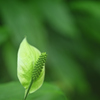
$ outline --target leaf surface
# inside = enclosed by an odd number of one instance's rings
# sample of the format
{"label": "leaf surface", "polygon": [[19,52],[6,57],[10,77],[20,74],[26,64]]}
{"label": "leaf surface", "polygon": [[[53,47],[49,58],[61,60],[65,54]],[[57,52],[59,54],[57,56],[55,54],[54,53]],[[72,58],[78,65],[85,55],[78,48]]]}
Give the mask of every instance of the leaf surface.
{"label": "leaf surface", "polygon": [[[25,90],[26,92],[31,82],[33,69],[34,69],[34,65],[35,63],[38,59],[41,54],[41,52],[37,49],[29,44],[28,43],[26,39],[26,37],[22,42],[19,48],[18,53],[18,70],[17,68],[18,74],[17,72],[18,76],[18,77],[22,85],[24,86]],[[30,93],[31,93],[37,90],[42,84],[44,79],[44,75],[45,71],[43,70],[45,70],[44,65],[42,71],[37,79],[38,80],[33,81],[33,83],[29,92]]]}
{"label": "leaf surface", "polygon": [[[44,82],[43,86],[36,92],[34,94],[30,94],[27,99],[28,100],[68,100],[64,94],[58,87],[53,84],[46,83]],[[19,82],[17,82],[13,81],[13,82],[6,83],[4,84],[0,84],[0,100],[23,100],[24,89],[22,87]]]}

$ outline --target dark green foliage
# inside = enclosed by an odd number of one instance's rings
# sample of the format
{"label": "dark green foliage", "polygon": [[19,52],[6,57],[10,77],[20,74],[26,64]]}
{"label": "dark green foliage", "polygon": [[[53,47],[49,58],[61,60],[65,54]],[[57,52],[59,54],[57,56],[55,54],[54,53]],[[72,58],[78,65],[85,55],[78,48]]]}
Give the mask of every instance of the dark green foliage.
{"label": "dark green foliage", "polygon": [[[35,95],[31,94],[29,95],[31,96],[28,96],[27,100],[58,100],[60,97],[60,100],[67,100],[67,98],[65,96],[57,86],[51,84],[45,83],[44,83],[42,87],[36,92],[33,94]],[[20,83],[18,82],[12,82],[8,83],[0,85],[0,100],[23,100],[24,90]]]}
{"label": "dark green foliage", "polygon": [[[5,83],[9,85],[8,82],[13,81],[17,81],[17,65],[16,61],[18,48],[20,43],[23,39],[26,36],[30,44],[31,44],[40,50],[41,52],[46,51],[48,55],[48,59],[47,59],[45,71],[46,71],[45,76],[45,81],[57,85],[61,89],[69,100],[100,100],[100,4],[99,0],[5,0],[0,0],[0,88],[1,91],[4,88],[3,83]],[[35,96],[34,99],[39,100],[38,97],[40,96],[42,100],[52,100],[53,96],[59,100],[60,100],[59,93],[55,94],[49,89],[48,92],[51,92],[51,94],[45,94],[47,91],[41,90],[44,94],[39,95],[33,94],[29,96],[29,100],[31,100],[30,96]],[[18,93],[23,92],[22,90],[18,91],[17,88],[19,86],[14,83],[16,88],[15,93],[8,88],[10,92],[0,92],[0,97],[4,97],[4,99],[0,98],[2,100],[8,100],[9,95],[15,95]],[[22,98],[18,98],[12,100],[19,100]],[[19,96],[23,97],[24,93]],[[49,86],[45,87],[42,87],[47,89]],[[39,74],[41,71],[39,69]]]}

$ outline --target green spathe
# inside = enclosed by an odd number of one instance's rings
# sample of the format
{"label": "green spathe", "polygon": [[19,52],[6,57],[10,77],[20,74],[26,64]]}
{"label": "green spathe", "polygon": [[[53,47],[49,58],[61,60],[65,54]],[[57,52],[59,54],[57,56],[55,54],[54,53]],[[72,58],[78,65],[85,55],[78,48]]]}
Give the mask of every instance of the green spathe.
{"label": "green spathe", "polygon": [[[41,53],[38,49],[33,46],[32,46],[29,44],[28,43],[26,39],[27,38],[25,38],[20,45],[18,52],[18,67],[17,71],[18,77],[22,85],[24,86],[26,92],[27,90],[28,89],[31,82],[33,69],[34,69],[34,65],[37,60],[41,54]],[[43,69],[37,80],[36,80],[33,82],[30,90],[29,93],[35,92],[36,90],[40,88],[44,80],[45,70],[45,66],[43,66]]]}

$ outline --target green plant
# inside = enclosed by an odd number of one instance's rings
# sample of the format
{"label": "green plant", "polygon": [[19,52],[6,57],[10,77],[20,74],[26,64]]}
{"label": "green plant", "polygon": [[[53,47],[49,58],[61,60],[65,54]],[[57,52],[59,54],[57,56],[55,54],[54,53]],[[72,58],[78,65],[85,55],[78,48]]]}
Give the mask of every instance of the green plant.
{"label": "green plant", "polygon": [[28,94],[31,93],[32,93],[41,87],[42,84],[44,79],[45,68],[45,64],[47,56],[47,54],[45,53],[41,53],[39,50],[32,46],[27,43],[26,38],[22,41],[22,42],[19,49],[18,54],[18,77],[22,85],[24,86],[25,90],[25,95],[24,100],[26,100]]}

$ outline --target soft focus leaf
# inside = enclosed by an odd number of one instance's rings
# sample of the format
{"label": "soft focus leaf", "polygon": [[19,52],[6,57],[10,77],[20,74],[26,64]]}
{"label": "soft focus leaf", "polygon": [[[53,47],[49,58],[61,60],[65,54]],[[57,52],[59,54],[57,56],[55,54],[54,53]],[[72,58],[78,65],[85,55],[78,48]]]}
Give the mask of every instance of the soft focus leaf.
{"label": "soft focus leaf", "polygon": [[0,45],[7,40],[8,36],[8,32],[6,28],[4,27],[0,27]]}
{"label": "soft focus leaf", "polygon": [[[26,99],[29,100],[68,100],[62,92],[57,86],[51,84],[45,83],[44,83],[42,87],[36,92],[34,94],[28,95],[30,96]],[[11,83],[1,84],[0,85],[0,100],[23,100],[24,89],[22,87],[19,82],[9,82]]]}
{"label": "soft focus leaf", "polygon": [[40,6],[39,6],[41,9],[43,13],[46,17],[46,18],[50,24],[52,28],[58,31],[58,33],[60,33],[65,36],[67,36],[73,38],[77,37],[79,35],[78,33],[77,26],[76,28],[74,20],[67,6],[65,6],[65,4],[63,2],[55,1],[52,2],[49,0],[48,1],[44,0],[44,2],[40,3]]}
{"label": "soft focus leaf", "polygon": [[[24,87],[26,90],[27,90],[31,82],[33,69],[34,69],[34,65],[40,55],[41,54],[39,50],[32,46],[27,43],[26,38],[22,41],[22,42],[19,48],[18,55],[18,71],[17,69],[18,73],[18,77],[21,83]],[[44,78],[45,69],[43,66],[43,69],[39,77],[36,81],[34,81],[32,85],[29,93],[31,93],[35,91],[42,85]]]}
{"label": "soft focus leaf", "polygon": [[81,2],[78,1],[70,3],[71,9],[73,9],[75,11],[80,11],[85,13],[86,11],[86,14],[92,15],[94,17],[99,18],[100,16],[100,10],[99,12],[100,6],[100,1],[99,3],[94,1],[83,1]]}
{"label": "soft focus leaf", "polygon": [[[82,27],[87,36],[91,39],[99,43],[100,43],[100,30],[99,25],[100,27],[100,23],[97,19],[91,18],[84,18],[83,20],[80,18],[78,18],[79,24],[80,22],[80,27]],[[88,34],[87,35],[87,33],[88,33]]]}
{"label": "soft focus leaf", "polygon": [[11,38],[14,44],[18,47],[19,44],[24,37],[24,36],[28,36],[26,37],[29,38],[29,42],[33,45],[39,48],[39,50],[45,51],[47,43],[47,36],[46,31],[44,27],[41,19],[38,15],[37,7],[35,2],[30,2],[29,4],[25,3],[21,3],[20,1],[16,0],[9,2],[8,0],[5,2],[2,0],[2,2],[0,4],[1,11],[4,21],[6,25],[11,31],[12,33],[10,34],[14,37],[12,38]]}
{"label": "soft focus leaf", "polygon": [[99,12],[100,8],[100,3],[99,3],[92,1],[85,2],[87,1],[83,2],[75,2],[71,3],[71,8],[75,13],[76,11],[76,19],[79,24],[80,28],[83,30],[84,34],[86,34],[88,37],[89,38],[99,43],[100,43],[100,26],[99,28],[100,24],[100,10]]}
{"label": "soft focus leaf", "polygon": [[5,44],[3,48],[3,56],[7,70],[12,80],[18,80],[17,77],[17,61],[16,63],[17,59],[17,51],[14,47],[10,42],[9,42]]}
{"label": "soft focus leaf", "polygon": [[[55,74],[56,72],[55,76],[58,75],[58,79],[57,77],[55,80],[57,79],[59,82],[59,76],[60,78],[60,84],[62,80],[62,84],[64,83],[65,85],[64,90],[67,91],[71,91],[69,90],[73,91],[75,88],[73,87],[77,87],[78,91],[79,91],[83,93],[89,93],[90,91],[89,83],[87,82],[84,71],[82,67],[73,56],[74,55],[72,55],[70,50],[68,50],[67,46],[64,44],[68,44],[66,43],[68,42],[63,39],[62,38],[62,37],[57,36],[57,38],[55,42],[55,37],[56,36],[52,35],[51,34],[52,40],[49,45],[49,57],[48,57],[51,64],[52,62],[52,72],[53,70]],[[58,45],[58,41],[60,41],[59,43]]]}

